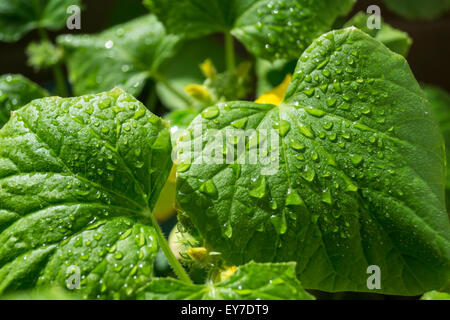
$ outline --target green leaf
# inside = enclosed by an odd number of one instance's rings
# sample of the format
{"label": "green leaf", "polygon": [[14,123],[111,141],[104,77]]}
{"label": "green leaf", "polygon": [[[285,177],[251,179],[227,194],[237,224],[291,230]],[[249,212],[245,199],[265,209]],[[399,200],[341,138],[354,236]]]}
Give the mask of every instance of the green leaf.
{"label": "green leaf", "polygon": [[[186,86],[192,84],[202,84],[206,77],[201,73],[200,65],[207,59],[211,59],[215,66],[220,70],[225,70],[225,60],[223,48],[216,40],[204,37],[206,38],[197,39],[185,42],[180,48],[177,54],[163,64],[160,69],[160,72],[174,88],[183,93]],[[174,94],[162,83],[157,83],[157,88],[158,96],[166,107],[173,110],[191,107]]]}
{"label": "green leaf", "polygon": [[345,24],[345,27],[349,27],[354,26],[367,33],[385,45],[393,51],[406,57],[412,44],[412,40],[407,33],[400,30],[394,28],[382,20],[381,23],[381,29],[370,29],[367,25],[367,21],[370,16],[361,12],[356,14],[352,19]]}
{"label": "green leaf", "polygon": [[172,166],[170,155],[171,148],[168,124],[152,114],[136,99],[119,89],[104,93],[64,99],[53,97],[36,100],[14,113],[10,120],[0,131],[0,294],[39,286],[54,285],[65,287],[67,281],[77,272],[81,277],[80,290],[75,290],[86,298],[131,298],[136,289],[147,283],[152,278],[153,264],[157,251],[156,234],[154,228],[148,225],[149,217]]}
{"label": "green leaf", "polygon": [[282,58],[297,59],[301,52],[319,35],[330,30],[336,18],[347,14],[354,4],[353,0],[215,0],[206,2],[201,0],[145,0],[144,2],[160,19],[166,26],[171,33],[181,34],[187,38],[194,38],[218,32],[224,32],[232,34],[245,45],[247,49],[255,55],[268,60],[273,60]]}
{"label": "green leaf", "polygon": [[[239,102],[224,103],[207,109],[190,124],[189,131],[179,142],[178,189],[178,202],[209,245],[231,263],[238,265],[247,261],[274,262],[296,261],[299,278],[305,288],[329,291],[368,291],[391,294],[416,295],[442,286],[449,277],[450,251],[450,225],[444,202],[444,154],[442,137],[429,112],[428,103],[405,59],[358,29],[350,28],[326,34],[317,39],[301,56],[283,103],[279,106]],[[231,164],[206,162],[205,158],[217,144],[216,134],[226,135],[228,149],[239,147],[228,133],[238,122],[242,130],[254,130],[246,140],[245,152],[235,157]],[[367,267],[375,264],[381,268],[381,290],[369,290],[367,286]],[[263,132],[278,129],[280,146],[270,144],[270,154],[264,151],[274,135],[264,139]],[[257,147],[261,153],[256,164],[251,164],[249,151]],[[187,152],[193,141],[194,153]]]}
{"label": "green leaf", "polygon": [[232,276],[221,282],[212,284],[202,285],[190,285],[171,278],[154,279],[151,283],[138,294],[138,299],[151,300],[253,300],[257,299],[266,300],[313,300],[314,298],[303,289],[295,274],[295,263],[264,264],[250,263],[249,264],[239,267]]}
{"label": "green leaf", "polygon": [[450,300],[450,293],[441,292],[435,291],[430,291],[432,292],[428,292],[421,297],[421,300]]}
{"label": "green leaf", "polygon": [[163,26],[153,15],[147,15],[120,25],[115,26],[97,35],[66,35],[58,37],[58,43],[63,46],[66,52],[69,76],[75,94],[80,95],[90,93],[95,93],[109,90],[117,86],[134,95],[139,95],[147,80],[157,73],[160,65],[174,54],[179,38],[172,35],[167,35]]}
{"label": "green leaf", "polygon": [[[446,146],[446,154],[447,164],[450,164],[450,94],[443,90],[437,87],[429,85],[424,85],[424,91],[427,98],[431,104],[431,108],[434,115],[439,123],[440,128],[445,140]],[[447,208],[450,209],[450,170],[447,169],[446,182],[446,194]]]}
{"label": "green leaf", "polygon": [[33,82],[21,75],[6,74],[1,76],[0,77],[0,128],[7,122],[11,114],[11,112],[23,106],[32,100],[44,97],[48,95],[46,91]]}
{"label": "green leaf", "polygon": [[0,300],[79,300],[78,296],[72,292],[63,289],[58,287],[53,287],[49,288],[42,288],[23,291],[16,292],[5,295],[0,297]]}
{"label": "green leaf", "polygon": [[402,16],[409,19],[418,19],[429,20],[437,18],[442,15],[450,9],[450,0],[429,0],[425,1],[419,0],[384,0],[385,4],[389,9]]}
{"label": "green leaf", "polygon": [[58,30],[64,26],[69,15],[65,12],[69,6],[74,5],[80,6],[80,0],[42,0],[36,1],[22,0],[9,1],[5,0],[0,2],[0,41],[13,42],[18,40],[28,32],[34,29],[43,28],[54,30]]}

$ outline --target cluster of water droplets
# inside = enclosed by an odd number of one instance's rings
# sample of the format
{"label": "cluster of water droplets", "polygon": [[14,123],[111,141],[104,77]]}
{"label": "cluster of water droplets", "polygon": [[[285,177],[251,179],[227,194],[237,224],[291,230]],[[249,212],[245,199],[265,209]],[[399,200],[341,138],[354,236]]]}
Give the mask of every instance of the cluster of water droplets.
{"label": "cluster of water droplets", "polygon": [[125,218],[110,222],[106,220],[94,218],[88,224],[81,233],[75,234],[60,243],[60,247],[49,262],[44,273],[39,278],[38,282],[42,283],[64,281],[67,276],[65,271],[74,266],[79,267],[81,292],[88,298],[127,298],[134,293],[135,289],[150,279],[152,275],[152,265],[147,262],[155,257],[157,250],[156,238],[152,230],[144,226],[135,226],[135,221]]}
{"label": "cluster of water droplets", "polygon": [[275,1],[263,2],[260,6],[256,8],[256,15],[258,19],[254,27],[258,35],[262,34],[265,42],[262,48],[259,44],[247,44],[256,55],[263,56],[275,57],[276,59],[297,57],[312,40],[314,36],[321,33],[320,26],[316,21],[317,16],[321,12],[314,12],[314,1],[300,1],[279,0]]}

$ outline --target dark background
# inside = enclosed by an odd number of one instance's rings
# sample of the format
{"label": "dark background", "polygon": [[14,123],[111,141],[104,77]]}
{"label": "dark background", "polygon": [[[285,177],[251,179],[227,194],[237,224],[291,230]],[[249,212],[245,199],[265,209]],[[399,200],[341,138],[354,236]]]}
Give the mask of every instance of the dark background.
{"label": "dark background", "polygon": [[[418,81],[440,86],[450,92],[450,83],[449,79],[450,69],[450,13],[434,21],[409,21],[388,11],[381,0],[358,0],[352,15],[359,11],[365,11],[369,5],[375,4],[381,6],[383,19],[393,26],[409,33],[414,42],[408,57],[409,63]],[[50,32],[52,38],[59,34],[68,33],[95,33],[115,24],[124,22],[148,12],[143,6],[140,0],[83,0],[83,10],[81,16],[81,30],[68,30],[64,29],[60,32]],[[46,87],[52,80],[52,73],[48,71],[35,72],[26,62],[25,48],[32,40],[39,41],[38,31],[32,31],[19,41],[15,43],[0,43],[0,74],[11,73],[20,73]]]}

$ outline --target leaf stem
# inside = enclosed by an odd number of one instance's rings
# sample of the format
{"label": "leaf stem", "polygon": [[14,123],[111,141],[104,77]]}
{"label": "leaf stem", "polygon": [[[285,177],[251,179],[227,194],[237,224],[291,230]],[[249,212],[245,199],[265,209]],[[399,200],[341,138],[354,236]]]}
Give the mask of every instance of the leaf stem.
{"label": "leaf stem", "polygon": [[153,213],[148,210],[148,216],[150,216],[151,222],[156,231],[158,243],[162,250],[169,263],[180,280],[188,284],[192,284],[193,283],[189,276],[183,267],[174,255],[169,246],[156,219]]}
{"label": "leaf stem", "polygon": [[[57,90],[56,88],[57,94],[58,94],[63,97],[67,97],[68,95],[68,90],[64,77],[62,68],[60,63],[58,63],[52,67],[53,74],[56,85]],[[49,38],[48,34],[44,28],[40,27],[38,29],[40,35],[41,41],[50,41]]]}
{"label": "leaf stem", "polygon": [[156,105],[157,101],[156,88],[156,84],[154,83],[152,83],[150,90],[146,99],[145,105],[147,108],[149,110],[153,112],[154,112]]}
{"label": "leaf stem", "polygon": [[230,72],[235,70],[235,53],[233,37],[230,32],[226,32],[225,35],[225,48],[226,60],[227,68]]}
{"label": "leaf stem", "polygon": [[68,89],[65,82],[65,78],[64,77],[62,68],[60,62],[52,67],[53,74],[56,82],[57,90],[58,94],[63,97],[67,97],[68,95]]}
{"label": "leaf stem", "polygon": [[192,102],[188,96],[183,92],[181,92],[176,88],[170,84],[166,78],[162,75],[156,72],[152,72],[152,78],[156,81],[161,83],[170,91],[174,94],[185,103],[189,106],[193,103]]}

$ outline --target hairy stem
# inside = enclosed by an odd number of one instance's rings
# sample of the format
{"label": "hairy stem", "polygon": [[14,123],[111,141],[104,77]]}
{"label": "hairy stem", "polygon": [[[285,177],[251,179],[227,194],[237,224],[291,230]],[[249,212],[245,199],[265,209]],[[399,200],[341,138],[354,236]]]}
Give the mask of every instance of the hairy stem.
{"label": "hairy stem", "polygon": [[179,98],[185,103],[189,106],[193,103],[192,102],[190,98],[183,92],[181,92],[169,83],[166,78],[162,75],[158,73],[154,72],[152,75],[153,79],[158,82],[162,83],[165,87]]}
{"label": "hairy stem", "polygon": [[145,105],[150,111],[154,112],[156,106],[157,100],[156,88],[156,84],[152,83],[150,90],[146,99]]}
{"label": "hairy stem", "polygon": [[227,68],[230,72],[235,70],[235,52],[233,38],[231,34],[232,33],[226,32],[225,35],[225,48],[226,60]]}
{"label": "hairy stem", "polygon": [[[62,67],[60,63],[58,63],[52,67],[52,70],[54,78],[56,84],[56,88],[57,94],[63,97],[67,97],[68,95],[68,88],[67,88],[63,73]],[[45,29],[39,26],[38,30],[40,35],[41,41],[50,41],[47,33]]]}
{"label": "hairy stem", "polygon": [[65,81],[63,73],[61,64],[59,63],[52,67],[53,74],[56,82],[57,91],[59,95],[63,97],[67,97],[68,95],[68,90]]}
{"label": "hairy stem", "polygon": [[173,269],[178,278],[182,281],[189,284],[193,283],[189,276],[183,267],[174,255],[169,246],[156,219],[154,215],[148,209],[148,215],[150,217],[152,224],[156,231],[158,243],[162,250],[169,263]]}

